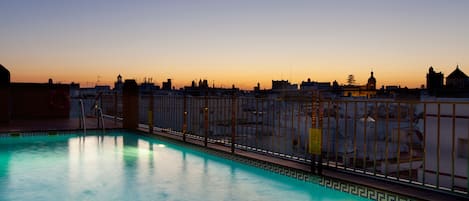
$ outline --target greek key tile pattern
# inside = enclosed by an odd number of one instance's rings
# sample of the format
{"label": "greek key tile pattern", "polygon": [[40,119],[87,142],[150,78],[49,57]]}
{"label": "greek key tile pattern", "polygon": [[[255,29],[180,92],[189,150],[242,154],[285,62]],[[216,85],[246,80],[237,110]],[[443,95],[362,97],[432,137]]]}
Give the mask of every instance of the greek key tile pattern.
{"label": "greek key tile pattern", "polygon": [[391,193],[378,190],[360,185],[351,183],[347,183],[342,181],[338,181],[330,178],[324,177],[323,177],[320,184],[329,188],[344,192],[374,200],[383,201],[409,201],[414,199],[412,199],[404,196],[398,195]]}

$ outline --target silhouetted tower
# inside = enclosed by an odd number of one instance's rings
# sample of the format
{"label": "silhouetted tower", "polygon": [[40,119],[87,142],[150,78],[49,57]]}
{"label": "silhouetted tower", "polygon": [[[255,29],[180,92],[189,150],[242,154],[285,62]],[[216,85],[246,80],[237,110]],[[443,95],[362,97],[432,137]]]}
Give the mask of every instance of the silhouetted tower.
{"label": "silhouetted tower", "polygon": [[432,66],[429,68],[429,72],[427,74],[427,89],[431,91],[436,90],[434,89],[439,89],[443,88],[443,73],[440,72],[438,73],[435,72]]}
{"label": "silhouetted tower", "polygon": [[258,81],[257,86],[254,87],[254,91],[260,91],[260,84]]}
{"label": "silhouetted tower", "polygon": [[122,92],[123,86],[122,76],[120,74],[117,76],[117,80],[114,84],[114,90],[118,92]]}
{"label": "silhouetted tower", "polygon": [[376,90],[376,79],[375,79],[373,71],[371,71],[371,76],[369,78],[366,86],[367,90]]}
{"label": "silhouetted tower", "polygon": [[209,88],[208,83],[208,82],[205,78],[204,80],[200,82],[199,87],[201,88],[208,89]]}
{"label": "silhouetted tower", "polygon": [[162,85],[162,90],[171,90],[172,88],[172,84],[171,79],[167,79],[167,82],[163,82]]}

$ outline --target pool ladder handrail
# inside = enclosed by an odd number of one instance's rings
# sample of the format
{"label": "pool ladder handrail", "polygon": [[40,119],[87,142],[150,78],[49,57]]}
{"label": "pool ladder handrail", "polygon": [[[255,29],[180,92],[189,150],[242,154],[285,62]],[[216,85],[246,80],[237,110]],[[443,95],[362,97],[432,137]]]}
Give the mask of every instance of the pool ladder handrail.
{"label": "pool ladder handrail", "polygon": [[[94,108],[97,120],[97,128],[101,127],[104,135],[105,131],[104,120],[104,116],[103,114],[101,104],[102,106],[102,96],[103,92],[100,92],[96,95],[94,105],[93,109]],[[101,124],[100,123],[101,121]]]}
{"label": "pool ladder handrail", "polygon": [[99,129],[100,124],[103,132],[103,133],[105,132],[104,117],[102,110],[102,109],[97,103],[95,106],[95,109],[97,113],[97,125]]}
{"label": "pool ladder handrail", "polygon": [[86,121],[84,106],[83,99],[79,99],[80,113],[81,114],[79,120],[79,128],[83,128],[83,132],[86,137]]}

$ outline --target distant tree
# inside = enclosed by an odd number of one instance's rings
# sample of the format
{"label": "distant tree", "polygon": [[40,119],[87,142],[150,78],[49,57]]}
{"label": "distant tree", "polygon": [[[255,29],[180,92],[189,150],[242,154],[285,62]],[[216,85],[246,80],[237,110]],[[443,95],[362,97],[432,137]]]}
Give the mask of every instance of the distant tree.
{"label": "distant tree", "polygon": [[348,85],[354,85],[355,83],[355,79],[353,74],[349,74],[351,75],[348,75],[347,81]]}

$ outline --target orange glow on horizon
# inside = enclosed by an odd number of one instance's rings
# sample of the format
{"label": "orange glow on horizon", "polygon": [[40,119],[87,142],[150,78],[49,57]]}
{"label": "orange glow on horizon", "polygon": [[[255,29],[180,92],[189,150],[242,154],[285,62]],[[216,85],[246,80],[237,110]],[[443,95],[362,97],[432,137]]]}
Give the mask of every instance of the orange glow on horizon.
{"label": "orange glow on horizon", "polygon": [[[335,68],[324,68],[307,72],[291,71],[290,73],[274,72],[262,72],[256,73],[255,68],[251,68],[237,69],[229,68],[225,71],[221,70],[214,72],[207,72],[205,76],[203,72],[192,72],[171,73],[167,69],[165,73],[160,73],[156,70],[149,70],[141,74],[141,68],[126,69],[122,72],[118,72],[113,69],[104,68],[95,75],[77,70],[58,71],[58,73],[44,72],[40,72],[36,70],[24,71],[17,70],[17,68],[9,68],[12,82],[24,82],[47,83],[49,78],[53,79],[54,83],[79,83],[81,87],[93,87],[97,85],[108,85],[112,88],[119,74],[123,75],[123,79],[135,79],[138,83],[142,83],[145,78],[152,78],[154,84],[160,86],[169,78],[173,80],[173,86],[177,89],[189,86],[194,79],[197,83],[199,79],[207,79],[210,87],[231,88],[232,85],[243,90],[252,90],[255,85],[259,82],[262,89],[271,89],[271,80],[289,80],[291,83],[300,85],[302,81],[306,81],[309,77],[312,81],[325,82],[332,82],[336,80],[341,84],[345,84],[348,75],[352,73],[355,77],[357,85],[365,85],[370,74],[368,69],[355,72],[335,72],[329,73],[320,71],[324,69],[333,69]],[[389,72],[383,72],[375,68],[374,71],[378,89],[382,86],[392,85],[413,88],[420,88],[425,82],[426,68],[415,70],[409,69],[416,72],[402,74]],[[131,70],[135,69],[135,73]],[[444,74],[449,74],[450,71]],[[312,72],[319,71],[316,73]]]}

